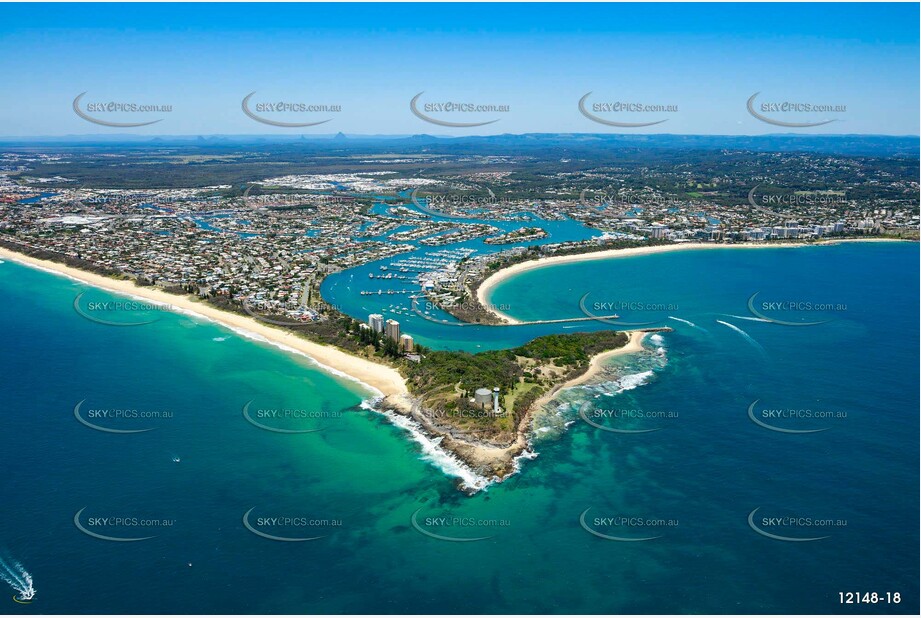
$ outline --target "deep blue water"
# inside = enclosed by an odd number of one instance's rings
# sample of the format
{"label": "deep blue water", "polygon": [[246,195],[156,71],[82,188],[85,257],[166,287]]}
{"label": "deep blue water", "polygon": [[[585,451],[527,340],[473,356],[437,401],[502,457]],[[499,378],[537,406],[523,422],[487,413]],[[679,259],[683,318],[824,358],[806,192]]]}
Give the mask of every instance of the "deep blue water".
{"label": "deep blue water", "polygon": [[[82,285],[7,262],[0,265],[2,352],[0,356],[0,447],[5,465],[0,516],[0,551],[32,574],[38,594],[30,606],[0,602],[11,613],[247,612],[290,613],[523,613],[918,613],[918,459],[918,246],[910,244],[849,244],[816,248],[694,251],[558,266],[521,275],[497,289],[492,300],[520,318],[581,316],[577,302],[617,304],[620,322],[652,322],[676,329],[647,344],[648,352],[618,359],[599,385],[567,391],[542,421],[536,457],[506,482],[467,498],[397,427],[357,405],[369,393],[348,380],[328,376],[302,360],[187,316],[164,314],[152,325],[113,328],[85,320],[71,306]],[[474,349],[511,345],[541,333],[541,328],[446,327],[408,316],[405,322],[431,343]],[[104,421],[113,428],[157,428],[144,434],[115,435],[92,430],[74,419],[74,405],[83,399],[87,410],[111,407],[173,411],[169,419]],[[293,436],[264,431],[247,424],[240,410],[250,400],[254,406],[310,409],[318,418],[283,422],[285,427],[322,430]],[[241,517],[251,508],[254,515],[327,518],[326,525],[262,527],[279,535],[324,537],[299,544],[266,540],[245,529]],[[900,592],[900,605],[840,606],[839,591]],[[343,296],[348,273],[332,283],[330,300],[358,317],[378,306]],[[172,526],[90,525],[91,516],[170,519]],[[156,537],[138,542],[103,542],[76,528],[73,517],[83,507],[82,525],[115,535]],[[763,417],[771,409],[833,412],[838,417],[801,419]],[[831,303],[833,311],[765,309],[761,302]],[[824,323],[797,327],[753,320],[746,302],[757,292],[755,307],[773,320]],[[594,427],[580,418],[577,410],[622,414],[592,419],[607,429],[658,431],[621,434]],[[835,525],[774,525],[779,516],[831,520]],[[757,528],[788,538],[828,537],[818,541],[778,541],[759,534],[747,522],[754,509]],[[756,399],[755,417],[779,429],[822,431],[795,435],[769,430],[749,419],[748,408]],[[629,543],[595,537],[578,523],[587,508],[586,526],[607,536],[656,539]],[[420,528],[438,535],[483,540],[453,543],[425,535],[412,525],[413,513]],[[471,525],[438,525],[440,516],[476,519]],[[623,517],[646,519],[612,527],[604,520]],[[637,418],[636,411],[666,413],[662,418]]]}

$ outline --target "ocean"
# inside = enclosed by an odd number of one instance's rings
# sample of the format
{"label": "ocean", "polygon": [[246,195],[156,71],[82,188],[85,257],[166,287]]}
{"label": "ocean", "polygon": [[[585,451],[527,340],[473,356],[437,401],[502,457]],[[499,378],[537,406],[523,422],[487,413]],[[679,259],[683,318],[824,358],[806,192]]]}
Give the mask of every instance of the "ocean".
{"label": "ocean", "polygon": [[[375,393],[348,379],[322,371],[311,361],[188,315],[149,311],[150,324],[113,326],[91,321],[74,310],[74,298],[103,303],[117,298],[68,279],[8,262],[0,264],[2,354],[0,360],[1,459],[0,557],[14,575],[31,575],[36,594],[31,604],[17,604],[8,585],[4,613],[917,613],[919,608],[918,457],[918,244],[848,243],[826,247],[691,251],[560,265],[521,274],[498,286],[490,300],[521,320],[618,314],[616,321],[498,328],[441,326],[411,314],[400,315],[405,331],[434,346],[472,351],[513,345],[547,332],[668,325],[675,330],[647,338],[644,353],[614,359],[597,383],[564,392],[538,420],[533,459],[521,462],[521,472],[470,496],[458,490],[448,462],[366,405]],[[323,289],[327,300],[358,318],[393,303],[354,293],[376,266],[331,277]],[[846,592],[883,594],[877,604],[840,604]]]}

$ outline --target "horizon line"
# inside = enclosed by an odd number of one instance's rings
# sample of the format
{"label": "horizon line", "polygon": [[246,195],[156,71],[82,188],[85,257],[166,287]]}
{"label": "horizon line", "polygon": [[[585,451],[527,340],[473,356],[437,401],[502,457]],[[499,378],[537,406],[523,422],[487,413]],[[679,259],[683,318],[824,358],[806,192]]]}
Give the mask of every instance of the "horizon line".
{"label": "horizon line", "polygon": [[102,139],[123,138],[150,139],[234,138],[315,139],[320,140],[350,138],[401,139],[425,137],[435,139],[455,140],[473,138],[543,136],[604,137],[628,137],[645,138],[668,137],[706,137],[739,138],[782,137],[797,138],[868,138],[873,137],[896,138],[913,138],[921,140],[921,134],[855,133],[773,133],[751,134],[697,133],[605,133],[583,132],[535,132],[450,135],[426,133],[397,133],[393,134],[373,133],[352,133],[338,132],[319,134],[291,133],[193,133],[171,134],[107,133],[32,135],[20,136],[0,135],[0,141],[19,141],[65,139]]}

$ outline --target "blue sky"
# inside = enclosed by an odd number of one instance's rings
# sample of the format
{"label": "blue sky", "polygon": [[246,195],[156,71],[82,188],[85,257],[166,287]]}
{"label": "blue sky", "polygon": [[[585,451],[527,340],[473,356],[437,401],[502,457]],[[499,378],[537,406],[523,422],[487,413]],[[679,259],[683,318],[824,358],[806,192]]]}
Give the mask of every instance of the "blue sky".
{"label": "blue sky", "polygon": [[[918,4],[469,4],[323,4],[164,4],[0,4],[0,135],[13,136],[116,133],[167,134],[344,133],[457,135],[538,132],[729,134],[752,135],[795,131],[811,134],[852,133],[919,134],[919,8]],[[71,108],[74,97],[87,91],[83,101],[172,105],[170,113],[96,114],[98,118],[120,121],[163,120],[148,127],[122,129],[100,126],[78,117]],[[241,111],[241,99],[256,90],[252,101],[339,105],[342,111],[321,113],[261,113],[261,117],[296,122],[333,119],[324,125],[295,129],[274,127],[254,121]],[[409,100],[424,90],[420,105],[445,101],[508,106],[507,113],[427,113],[437,119],[466,122],[500,119],[491,125],[455,129],[428,123],[410,113]],[[761,91],[756,104],[775,102],[815,103],[846,107],[833,113],[764,112],[771,117],[793,122],[835,119],[830,125],[791,130],[757,120],[746,109],[746,100]],[[578,111],[579,98],[592,91],[588,104],[620,101],[678,107],[672,112],[597,112],[596,117],[625,122],[668,121],[635,129],[594,123]]]}

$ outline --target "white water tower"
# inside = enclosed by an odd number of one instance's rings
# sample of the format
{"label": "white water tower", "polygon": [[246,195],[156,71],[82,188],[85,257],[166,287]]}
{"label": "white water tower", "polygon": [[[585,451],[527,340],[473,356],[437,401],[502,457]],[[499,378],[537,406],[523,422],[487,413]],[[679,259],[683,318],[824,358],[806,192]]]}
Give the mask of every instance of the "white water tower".
{"label": "white water tower", "polygon": [[475,403],[481,405],[483,408],[490,403],[492,397],[492,393],[486,388],[479,388],[475,391],[474,398]]}

